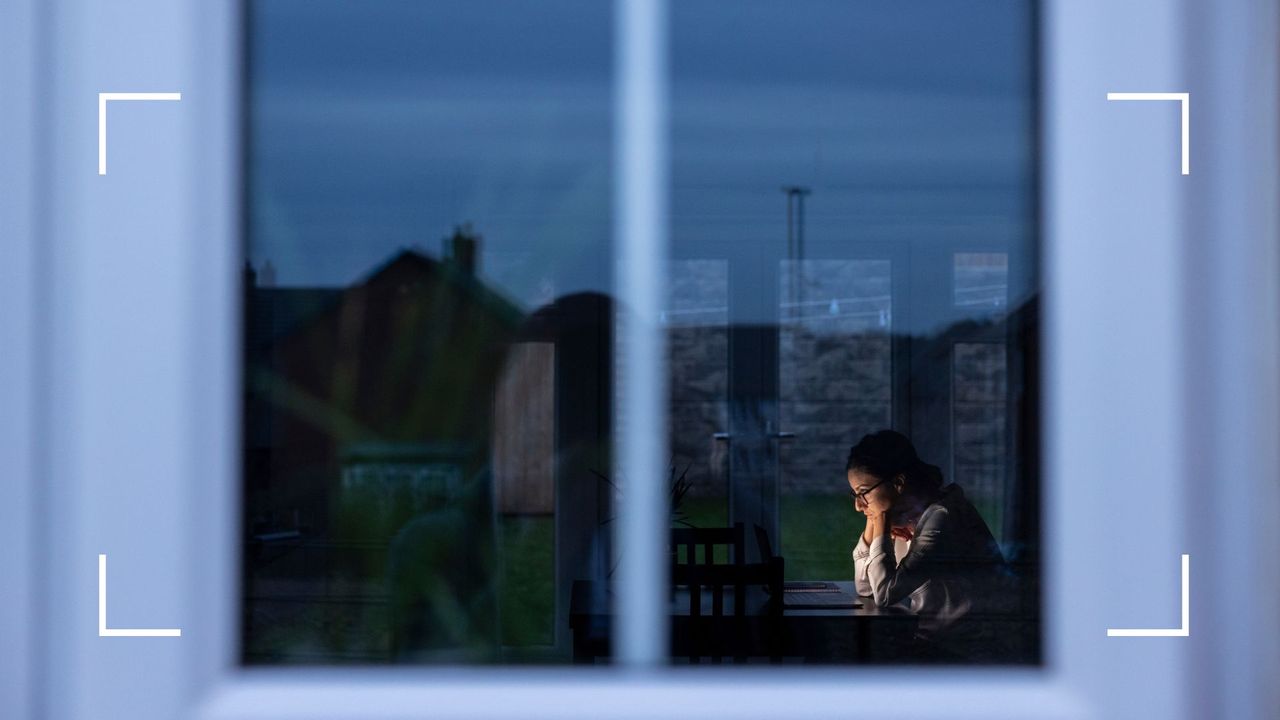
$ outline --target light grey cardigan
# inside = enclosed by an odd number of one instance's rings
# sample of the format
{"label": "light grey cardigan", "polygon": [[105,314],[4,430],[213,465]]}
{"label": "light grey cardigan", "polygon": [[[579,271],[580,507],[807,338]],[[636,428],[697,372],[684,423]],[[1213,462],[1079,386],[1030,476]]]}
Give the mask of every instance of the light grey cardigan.
{"label": "light grey cardigan", "polygon": [[965,621],[967,617],[989,618],[1007,612],[1016,603],[999,548],[982,518],[957,485],[952,484],[943,488],[941,497],[923,511],[916,523],[913,539],[907,543],[905,553],[896,552],[894,540],[887,537],[874,538],[869,546],[860,539],[853,552],[856,587],[859,595],[871,597],[881,607],[903,603],[920,616],[918,636],[962,654],[970,654],[973,649],[967,646],[985,634]]}

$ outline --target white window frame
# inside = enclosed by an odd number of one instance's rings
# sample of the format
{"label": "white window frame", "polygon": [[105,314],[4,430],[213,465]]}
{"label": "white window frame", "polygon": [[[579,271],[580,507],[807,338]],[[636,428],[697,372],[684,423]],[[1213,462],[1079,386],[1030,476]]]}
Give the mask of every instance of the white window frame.
{"label": "white window frame", "polygon": [[39,376],[35,361],[38,341],[36,304],[41,296],[34,272],[38,264],[36,190],[33,183],[38,168],[34,106],[21,102],[35,97],[37,57],[30,33],[36,13],[32,0],[17,0],[0,6],[0,97],[17,100],[0,113],[0,348],[0,430],[0,472],[7,478],[0,482],[0,547],[7,549],[0,561],[0,574],[7,589],[0,607],[0,705],[16,717],[27,717],[35,711],[39,635],[34,625],[40,617],[37,599],[33,509],[37,506],[36,466],[39,440],[33,426],[37,414],[35,389]]}
{"label": "white window frame", "polygon": [[[905,711],[914,717],[1259,717],[1280,706],[1280,672],[1276,508],[1280,426],[1277,183],[1277,9],[1269,2],[1053,0],[1042,8],[1043,422],[1044,667],[1023,669],[665,668],[661,576],[662,488],[637,493],[622,524],[623,558],[617,666],[544,668],[248,669],[238,666],[239,311],[241,3],[203,0],[140,0],[125,7],[82,0],[12,0],[0,6],[6,164],[0,168],[0,261],[35,266],[27,282],[0,285],[0,344],[30,351],[0,354],[0,463],[19,478],[0,491],[0,539],[20,552],[11,572],[26,592],[3,607],[5,636],[0,706],[45,717],[360,718],[445,717],[821,717]],[[631,375],[620,384],[633,429],[619,455],[629,477],[661,477],[663,399],[658,315],[666,256],[666,14],[663,0],[617,0],[616,202],[620,303],[634,311],[626,327]],[[154,130],[155,147],[124,132],[112,148],[110,177],[95,175],[96,94],[103,91],[183,92],[180,111],[127,117]],[[1106,103],[1107,91],[1187,91],[1193,94],[1192,176],[1178,175],[1176,113],[1155,103]],[[181,639],[97,637],[96,556],[111,553],[113,616],[129,626],[182,627]],[[1176,626],[1179,553],[1192,554],[1191,638],[1107,639],[1106,627]],[[1206,471],[1238,500],[1202,490]],[[1143,503],[1139,519],[1120,511],[1130,501]],[[1225,598],[1215,587],[1248,588]],[[1226,662],[1244,650],[1249,666]]]}

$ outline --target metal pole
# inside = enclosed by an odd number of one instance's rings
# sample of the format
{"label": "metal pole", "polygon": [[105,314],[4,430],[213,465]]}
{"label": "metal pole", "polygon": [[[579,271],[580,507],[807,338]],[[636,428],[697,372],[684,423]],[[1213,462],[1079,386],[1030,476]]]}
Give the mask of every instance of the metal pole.
{"label": "metal pole", "polygon": [[[801,303],[803,299],[803,293],[800,287],[802,275],[800,264],[804,257],[804,197],[812,192],[805,186],[792,185],[781,188],[787,197],[787,259],[791,261],[790,277],[791,287],[787,298],[798,319],[801,315]],[[795,220],[793,220],[793,205],[795,209]]]}

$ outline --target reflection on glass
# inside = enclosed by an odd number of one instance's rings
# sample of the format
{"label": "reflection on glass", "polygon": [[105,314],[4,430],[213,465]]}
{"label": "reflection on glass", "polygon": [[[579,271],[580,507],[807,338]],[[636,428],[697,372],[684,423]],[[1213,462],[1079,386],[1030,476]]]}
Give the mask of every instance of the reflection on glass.
{"label": "reflection on glass", "polygon": [[1008,294],[1008,253],[956,253],[954,257],[954,302],[957,307],[972,308],[983,308],[993,312],[1006,306]]}
{"label": "reflection on glass", "polygon": [[678,260],[669,265],[668,307],[663,312],[662,319],[667,329],[668,359],[670,370],[670,446],[677,479],[683,476],[688,488],[672,508],[673,526],[714,527],[725,526],[728,516],[727,458],[728,308],[728,264],[722,260]]}
{"label": "reflection on glass", "polygon": [[954,435],[953,476],[982,514],[988,526],[996,537],[1002,537],[1004,508],[1009,499],[1006,484],[1007,462],[1007,346],[1003,343],[957,343],[953,347],[953,415],[951,423]]}
{"label": "reflection on glass", "polygon": [[[962,6],[939,0],[891,6],[867,2],[738,2],[730,14],[715,0],[684,0],[671,6],[671,299],[723,297],[723,313],[692,328],[676,327],[669,307],[672,448],[691,467],[723,467],[727,511],[671,535],[672,662],[866,663],[870,662],[1035,663],[1039,661],[1038,274],[1035,199],[1034,23],[1029,4],[1009,0]],[[865,434],[896,429],[941,476],[944,490],[899,493],[889,477],[876,496],[897,507],[884,527],[893,534],[891,571],[929,549],[911,535],[926,508],[908,508],[912,501],[949,502],[987,527],[958,537],[991,540],[971,556],[1003,597],[972,617],[928,617],[947,603],[905,601],[880,608],[874,600],[899,594],[858,595],[853,554],[868,526],[867,505],[854,506],[846,463],[851,449]],[[977,627],[978,644],[960,652],[931,646],[930,631],[954,620]],[[690,410],[711,389],[725,400],[718,444],[704,441],[713,413]],[[933,588],[968,581],[962,571],[933,577]],[[713,551],[690,554],[685,545],[699,543]]]}
{"label": "reflection on glass", "polygon": [[854,537],[861,529],[861,518],[848,510],[848,488],[830,480],[843,474],[849,435],[860,436],[891,425],[893,396],[891,263],[886,260],[784,260],[780,266],[782,298],[779,326],[779,425],[795,436],[780,447],[779,465],[781,546],[788,580],[839,577],[848,572],[847,558],[831,552],[829,537]]}
{"label": "reflection on glass", "polygon": [[[612,328],[610,221],[610,28],[609,7],[591,1],[439,3],[257,0],[249,5],[247,266],[245,280],[244,590],[241,656],[246,663],[440,663],[569,662],[574,654],[569,611],[577,582],[605,593],[613,563],[611,466]],[[609,628],[597,623],[589,639],[598,656],[608,657]]]}

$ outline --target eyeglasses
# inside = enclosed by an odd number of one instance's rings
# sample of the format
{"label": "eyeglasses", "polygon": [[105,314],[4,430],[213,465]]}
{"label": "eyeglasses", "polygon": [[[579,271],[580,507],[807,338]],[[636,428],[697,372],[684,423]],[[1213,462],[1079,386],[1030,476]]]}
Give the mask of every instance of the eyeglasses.
{"label": "eyeglasses", "polygon": [[860,500],[866,504],[866,496],[872,491],[881,485],[886,481],[882,480],[871,487],[858,491],[850,489],[850,495],[855,504]]}

